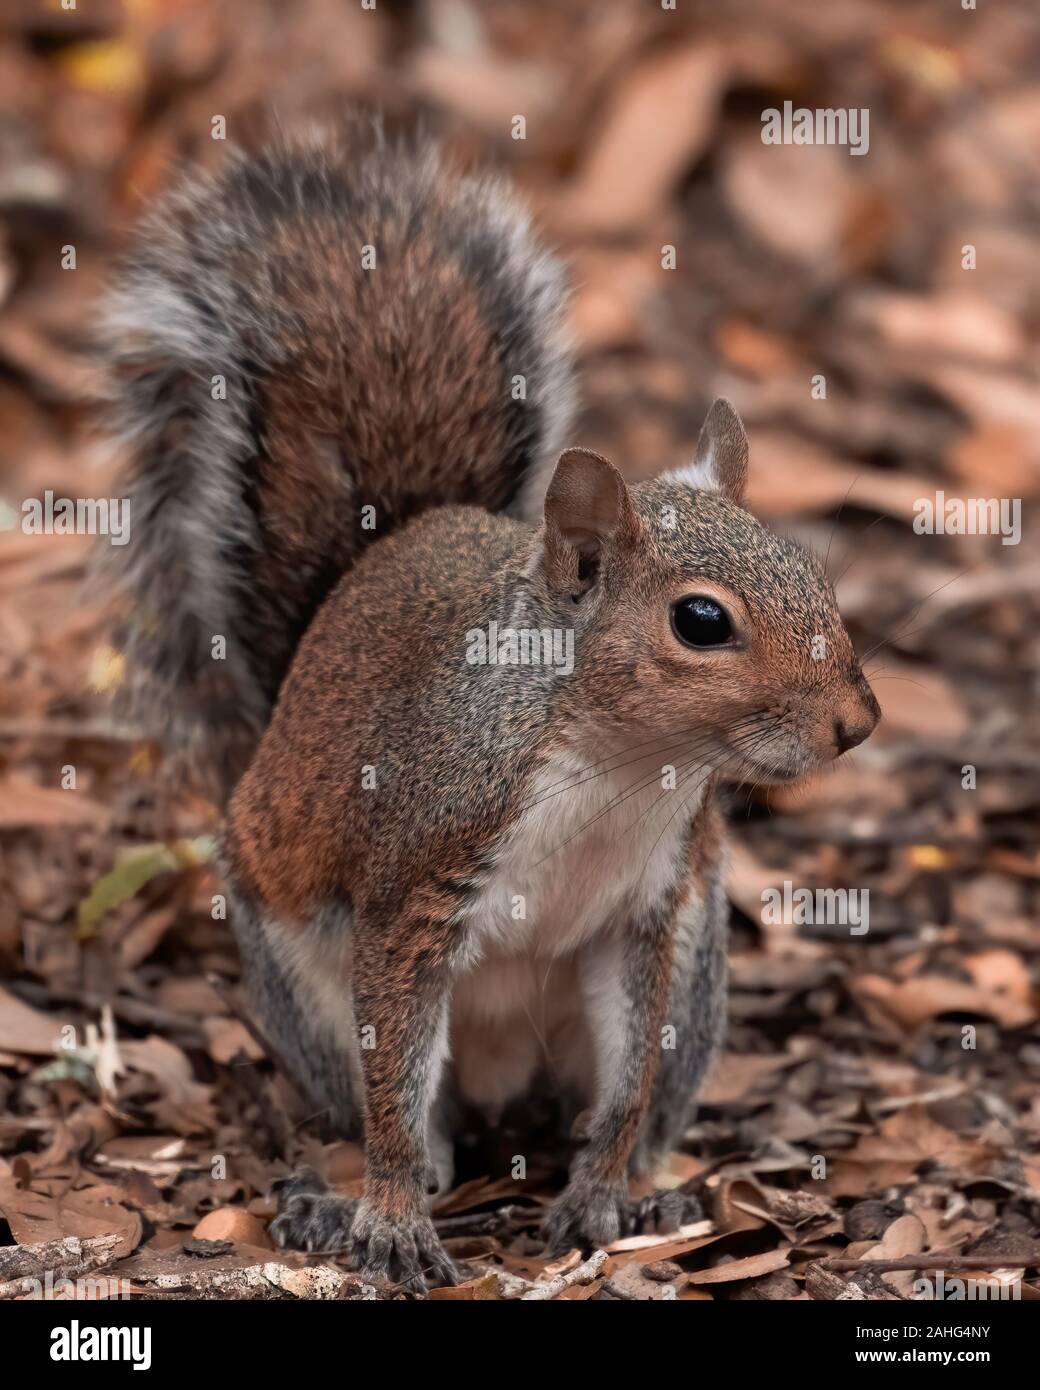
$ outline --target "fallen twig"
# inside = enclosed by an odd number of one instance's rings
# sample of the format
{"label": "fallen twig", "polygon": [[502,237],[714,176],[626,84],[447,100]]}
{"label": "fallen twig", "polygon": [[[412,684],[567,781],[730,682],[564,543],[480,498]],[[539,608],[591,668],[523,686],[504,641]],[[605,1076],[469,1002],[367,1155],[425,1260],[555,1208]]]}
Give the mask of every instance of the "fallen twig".
{"label": "fallen twig", "polygon": [[886,1272],[937,1269],[952,1273],[1011,1268],[1040,1267],[1040,1250],[1034,1250],[1026,1254],[957,1255],[951,1252],[930,1252],[889,1259],[862,1259],[839,1257],[831,1257],[819,1262],[821,1268],[834,1272]]}
{"label": "fallen twig", "polygon": [[273,1260],[262,1264],[230,1269],[203,1267],[164,1272],[148,1279],[138,1274],[135,1281],[141,1285],[151,1285],[155,1292],[169,1296],[188,1293],[198,1296],[216,1296],[239,1299],[270,1299],[331,1300],[343,1298],[348,1289],[353,1289],[357,1298],[365,1302],[377,1297],[375,1289],[356,1276],[324,1264],[294,1268]]}
{"label": "fallen twig", "polygon": [[537,1285],[521,1295],[521,1301],[540,1301],[552,1299],[569,1287],[576,1284],[588,1284],[598,1276],[600,1270],[607,1259],[607,1251],[597,1250],[588,1259],[571,1270],[542,1285]]}
{"label": "fallen twig", "polygon": [[815,1262],[807,1266],[805,1273],[805,1290],[815,1301],[867,1301],[867,1294],[854,1282],[845,1280]]}

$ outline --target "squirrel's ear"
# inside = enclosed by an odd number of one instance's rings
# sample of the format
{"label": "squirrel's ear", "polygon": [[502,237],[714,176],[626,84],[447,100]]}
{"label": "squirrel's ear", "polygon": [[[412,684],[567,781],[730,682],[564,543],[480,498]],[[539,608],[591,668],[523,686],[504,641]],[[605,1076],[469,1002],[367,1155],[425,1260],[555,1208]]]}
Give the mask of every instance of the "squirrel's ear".
{"label": "squirrel's ear", "polygon": [[716,398],[709,410],[699,436],[695,457],[691,465],[678,471],[678,477],[695,487],[718,492],[734,503],[742,503],[746,493],[748,470],[748,439],[740,418],[732,404],[724,398]]}
{"label": "squirrel's ear", "polygon": [[639,534],[639,521],[625,482],[617,468],[602,456],[584,449],[573,448],[564,451],[559,458],[545,497],[545,564],[552,582],[575,593],[584,592],[594,584],[603,550],[611,544],[629,545]]}

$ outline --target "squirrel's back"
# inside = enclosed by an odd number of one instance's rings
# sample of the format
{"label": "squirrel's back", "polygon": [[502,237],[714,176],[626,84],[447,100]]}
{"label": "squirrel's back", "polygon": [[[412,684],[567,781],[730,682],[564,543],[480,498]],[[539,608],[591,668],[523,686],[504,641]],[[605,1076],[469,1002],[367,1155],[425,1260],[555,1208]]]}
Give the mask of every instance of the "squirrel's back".
{"label": "squirrel's back", "polygon": [[111,299],[108,321],[116,415],[129,447],[130,543],[110,550],[109,564],[122,598],[123,711],[191,756],[225,792],[242,770],[266,722],[293,651],[320,602],[362,547],[417,512],[447,502],[534,515],[570,416],[572,368],[561,338],[562,274],[532,239],[526,215],[497,182],[450,176],[433,150],[390,147],[377,134],[359,153],[356,142],[318,138],[232,161],[218,177],[184,184],[148,221]]}

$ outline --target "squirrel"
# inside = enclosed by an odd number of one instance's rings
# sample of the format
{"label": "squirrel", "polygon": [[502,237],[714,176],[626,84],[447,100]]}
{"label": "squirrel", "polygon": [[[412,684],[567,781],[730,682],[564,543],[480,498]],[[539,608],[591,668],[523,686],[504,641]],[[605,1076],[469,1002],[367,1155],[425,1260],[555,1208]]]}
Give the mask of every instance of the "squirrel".
{"label": "squirrel", "polygon": [[365,1196],[348,1200],[309,1172],[284,1184],[273,1231],[283,1245],[350,1251],[361,1270],[417,1291],[458,1278],[430,1217],[430,1196],[452,1184],[454,1142],[469,1111],[496,1123],[506,1107],[547,1092],[577,1144],[566,1184],[544,1222],[549,1248],[608,1243],[635,1229],[668,1229],[699,1215],[696,1199],[674,1191],[630,1200],[629,1176],[652,1174],[683,1132],[724,1027],[728,909],[721,782],[784,783],[825,764],[868,737],[880,715],[820,564],[806,549],[765,529],[744,506],[749,444],[736,410],[721,398],[710,407],[691,461],[634,486],[603,456],[568,444],[576,376],[564,329],[565,275],[503,183],[451,172],[436,149],[320,135],[233,157],[221,172],[181,185],[140,231],[111,295],[107,317],[114,405],[130,460],[124,484],[136,522],[129,544],[112,550],[127,713],[160,734],[214,784],[224,808],[221,860],[245,983],[273,1056],[339,1135],[364,1138]]}

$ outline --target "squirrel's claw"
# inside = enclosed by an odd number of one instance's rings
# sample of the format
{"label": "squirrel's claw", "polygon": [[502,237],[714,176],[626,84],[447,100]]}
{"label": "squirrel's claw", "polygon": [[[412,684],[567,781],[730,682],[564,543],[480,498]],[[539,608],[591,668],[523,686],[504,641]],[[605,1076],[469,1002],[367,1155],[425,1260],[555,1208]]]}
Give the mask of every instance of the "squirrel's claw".
{"label": "squirrel's claw", "polygon": [[441,1287],[458,1283],[460,1278],[458,1270],[444,1249],[429,1217],[425,1215],[391,1220],[363,1201],[358,1206],[351,1234],[350,1249],[362,1277],[397,1283],[412,1293],[422,1294],[432,1287]]}
{"label": "squirrel's claw", "polygon": [[624,1186],[614,1187],[592,1182],[572,1181],[552,1205],[541,1230],[549,1253],[556,1255],[578,1246],[605,1246],[627,1234],[629,1201]]}
{"label": "squirrel's claw", "polygon": [[270,1228],[270,1234],[279,1247],[304,1250],[310,1252],[343,1250],[349,1247],[351,1230],[358,1202],[331,1192],[327,1184],[313,1169],[304,1168],[276,1182],[273,1187],[278,1199],[278,1213]]}
{"label": "squirrel's claw", "polygon": [[632,1234],[667,1234],[677,1231],[685,1226],[705,1219],[704,1208],[698,1199],[677,1189],[657,1190],[642,1199],[631,1201],[631,1216]]}
{"label": "squirrel's claw", "polygon": [[704,1218],[704,1210],[698,1199],[678,1190],[658,1190],[641,1199],[629,1198],[623,1188],[616,1189],[578,1182],[570,1184],[551,1207],[542,1232],[550,1254],[561,1254],[574,1247],[606,1246],[618,1239],[636,1234],[667,1234]]}
{"label": "squirrel's claw", "polygon": [[278,1246],[314,1252],[348,1251],[363,1277],[397,1283],[414,1293],[424,1294],[428,1288],[457,1284],[460,1275],[442,1245],[428,1216],[406,1221],[391,1221],[362,1200],[346,1198],[331,1191],[314,1169],[304,1168],[273,1184],[278,1198],[278,1213],[269,1230]]}

